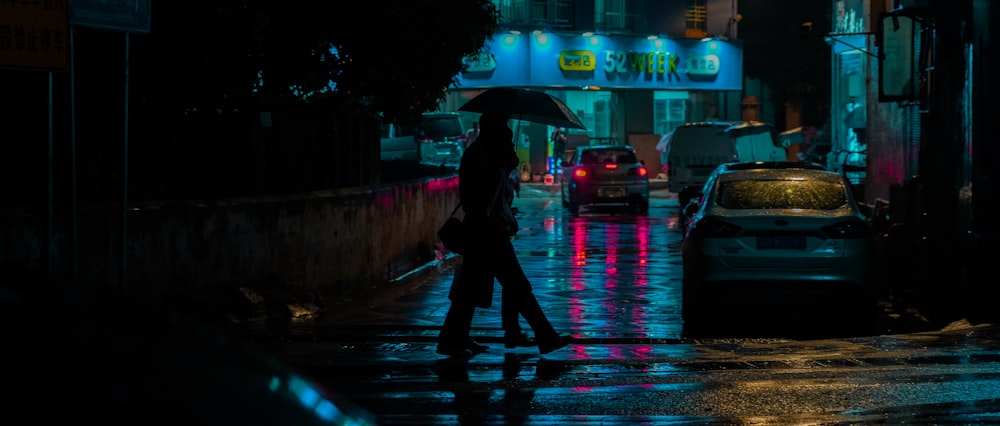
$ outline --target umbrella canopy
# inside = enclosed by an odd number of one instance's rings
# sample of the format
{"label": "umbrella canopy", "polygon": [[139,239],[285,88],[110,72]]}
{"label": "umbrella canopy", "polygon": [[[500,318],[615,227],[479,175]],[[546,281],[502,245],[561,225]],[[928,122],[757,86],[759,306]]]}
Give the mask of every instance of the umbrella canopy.
{"label": "umbrella canopy", "polygon": [[559,127],[586,129],[579,117],[575,114],[559,99],[540,91],[502,87],[488,89],[467,102],[457,110],[461,111],[483,113],[500,113],[507,114],[513,119],[539,123]]}

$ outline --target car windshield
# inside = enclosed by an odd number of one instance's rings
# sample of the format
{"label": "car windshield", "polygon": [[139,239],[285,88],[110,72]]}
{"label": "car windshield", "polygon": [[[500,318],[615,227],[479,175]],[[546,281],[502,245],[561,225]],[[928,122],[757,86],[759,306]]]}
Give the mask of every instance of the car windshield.
{"label": "car windshield", "polygon": [[588,150],[582,155],[581,162],[583,164],[601,164],[605,163],[628,164],[637,163],[637,158],[633,152],[622,150]]}
{"label": "car windshield", "polygon": [[716,203],[724,208],[733,209],[809,209],[830,210],[839,208],[847,204],[846,189],[841,183],[828,181],[808,180],[744,180],[724,182],[720,183],[717,194]]}
{"label": "car windshield", "polygon": [[462,135],[463,133],[460,121],[458,119],[449,117],[445,118],[426,118],[423,122],[423,131],[426,136],[437,139],[438,138],[454,137]]}

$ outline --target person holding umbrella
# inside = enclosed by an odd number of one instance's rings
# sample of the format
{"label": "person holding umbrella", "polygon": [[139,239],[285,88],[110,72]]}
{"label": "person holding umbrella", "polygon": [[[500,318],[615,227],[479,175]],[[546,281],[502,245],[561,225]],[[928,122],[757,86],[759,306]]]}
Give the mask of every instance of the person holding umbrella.
{"label": "person holding umbrella", "polygon": [[[451,303],[438,339],[437,353],[453,357],[470,357],[489,348],[470,339],[470,329],[476,307],[491,307],[494,278],[501,284],[503,301],[501,311],[504,345],[508,348],[537,346],[542,355],[569,345],[569,338],[556,332],[533,294],[533,289],[518,260],[511,239],[518,229],[518,223],[512,211],[514,189],[508,177],[518,163],[512,139],[513,132],[508,125],[509,115],[501,113],[485,113],[479,118],[481,133],[463,155],[459,169],[459,195],[468,234],[461,270],[455,280],[449,296]],[[534,333],[533,339],[521,332],[519,319],[522,315]]]}

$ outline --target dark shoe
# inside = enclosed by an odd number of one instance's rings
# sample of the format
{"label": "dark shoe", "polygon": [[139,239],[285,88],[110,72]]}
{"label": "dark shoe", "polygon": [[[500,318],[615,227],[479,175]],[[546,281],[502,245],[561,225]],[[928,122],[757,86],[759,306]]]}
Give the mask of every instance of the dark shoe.
{"label": "dark shoe", "polygon": [[560,334],[550,338],[538,341],[539,350],[540,354],[546,354],[567,346],[572,342],[572,338],[566,335]]}
{"label": "dark shoe", "polygon": [[538,342],[534,339],[529,337],[524,333],[517,334],[505,334],[504,341],[505,348],[526,347],[531,347],[538,346]]}

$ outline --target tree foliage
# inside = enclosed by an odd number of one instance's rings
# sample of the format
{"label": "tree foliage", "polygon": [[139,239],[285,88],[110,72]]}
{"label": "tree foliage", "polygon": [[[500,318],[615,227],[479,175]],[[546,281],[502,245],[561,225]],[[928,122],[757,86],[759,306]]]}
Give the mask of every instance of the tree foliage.
{"label": "tree foliage", "polygon": [[463,67],[463,57],[482,51],[486,41],[499,30],[498,12],[490,0],[403,0],[352,2],[349,7],[343,2],[298,0],[283,2],[256,0],[232,1],[170,0],[153,5],[151,34],[136,39],[134,71],[145,100],[151,107],[165,112],[222,114],[243,109],[267,109],[296,104],[333,102],[363,107],[390,120],[405,119],[436,108]]}

